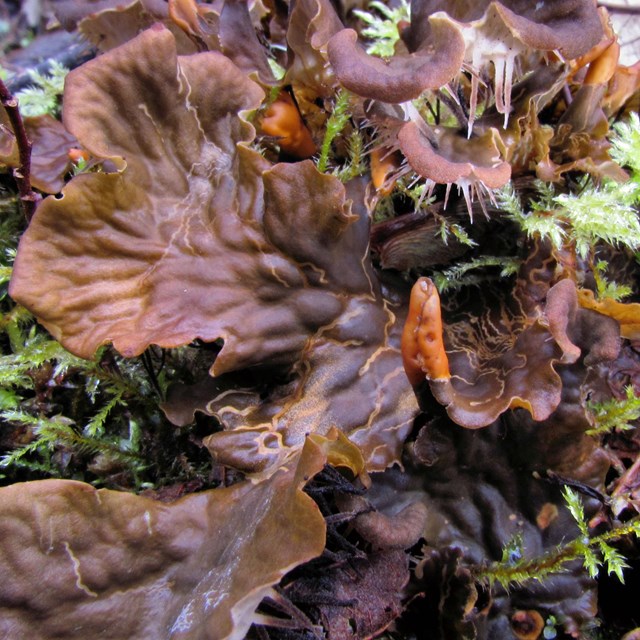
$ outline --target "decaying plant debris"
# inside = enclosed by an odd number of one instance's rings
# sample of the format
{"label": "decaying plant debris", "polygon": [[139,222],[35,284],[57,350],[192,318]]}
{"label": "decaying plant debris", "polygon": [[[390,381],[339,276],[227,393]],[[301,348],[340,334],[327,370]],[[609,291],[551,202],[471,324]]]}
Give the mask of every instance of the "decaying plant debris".
{"label": "decaying plant debris", "polygon": [[[7,88],[0,116],[0,155],[5,203],[1,276],[10,286],[2,302],[5,354],[0,361],[5,486],[0,491],[0,632],[6,638],[223,639],[505,638],[598,637],[600,623],[622,634],[640,626],[636,611],[610,611],[597,592],[607,574],[638,581],[640,521],[640,311],[636,279],[640,242],[640,121],[637,115],[639,68],[622,66],[607,12],[590,0],[374,3],[369,7],[325,0],[195,2],[188,0],[77,3],[61,0],[47,8],[60,25],[94,47],[96,56],[68,73],[59,110],[57,88],[41,76],[29,99],[45,112],[25,117]],[[28,215],[19,223],[17,202]]]}

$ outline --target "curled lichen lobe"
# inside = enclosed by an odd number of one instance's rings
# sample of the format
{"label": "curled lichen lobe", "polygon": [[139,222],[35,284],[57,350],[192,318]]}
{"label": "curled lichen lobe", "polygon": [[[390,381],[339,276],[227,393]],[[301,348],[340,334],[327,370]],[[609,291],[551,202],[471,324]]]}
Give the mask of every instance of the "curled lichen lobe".
{"label": "curled lichen lobe", "polygon": [[450,378],[448,359],[444,347],[441,308],[439,295],[434,283],[429,279],[424,277],[419,279],[412,288],[409,307],[409,311],[402,337],[401,346],[403,362],[406,374],[414,387],[420,385],[426,378],[430,380],[441,380]]}

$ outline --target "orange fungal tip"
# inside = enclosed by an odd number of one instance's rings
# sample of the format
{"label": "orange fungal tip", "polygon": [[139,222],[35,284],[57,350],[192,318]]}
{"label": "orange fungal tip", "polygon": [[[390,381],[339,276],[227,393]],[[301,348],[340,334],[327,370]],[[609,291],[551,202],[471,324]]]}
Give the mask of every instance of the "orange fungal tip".
{"label": "orange fungal tip", "polygon": [[620,329],[620,334],[623,338],[636,341],[640,339],[640,303],[625,303],[609,298],[597,299],[592,291],[584,289],[578,289],[578,303],[583,308],[591,310],[612,318],[618,322]]}
{"label": "orange fungal tip", "polygon": [[169,0],[168,5],[169,16],[182,30],[188,34],[196,34],[200,32],[198,6],[194,0]]}
{"label": "orange fungal tip", "polygon": [[298,158],[304,159],[310,157],[316,153],[317,149],[310,132],[303,122],[300,113],[290,96],[283,92],[278,97],[269,107],[261,123],[261,129],[264,134],[276,137],[282,150]]}
{"label": "orange fungal tip", "polygon": [[75,164],[81,161],[87,162],[89,159],[89,154],[86,150],[78,148],[70,148],[67,153],[70,160]]}
{"label": "orange fungal tip", "polygon": [[616,40],[596,58],[590,63],[583,84],[588,85],[601,84],[608,83],[615,73],[618,67],[620,52],[620,46]]}
{"label": "orange fungal tip", "polygon": [[371,151],[371,175],[372,183],[379,195],[386,196],[392,192],[396,181],[389,182],[389,177],[398,170],[399,164],[398,154],[390,152],[387,148],[376,148]]}
{"label": "orange fungal tip", "polygon": [[519,640],[536,640],[540,638],[545,626],[545,622],[541,614],[535,610],[518,610],[511,617],[511,626],[514,636]]}
{"label": "orange fungal tip", "polygon": [[408,315],[403,332],[401,343],[402,359],[407,376],[413,387],[420,385],[425,379],[432,380],[450,380],[450,374],[448,360],[444,346],[440,299],[437,289],[431,280],[427,278],[420,278],[412,288]]}
{"label": "orange fungal tip", "polygon": [[584,54],[570,61],[571,72],[568,79],[573,80],[580,70],[581,71],[603,55],[612,44],[616,42],[616,36],[611,26],[608,12],[602,6],[599,10],[601,24],[603,31],[600,40]]}

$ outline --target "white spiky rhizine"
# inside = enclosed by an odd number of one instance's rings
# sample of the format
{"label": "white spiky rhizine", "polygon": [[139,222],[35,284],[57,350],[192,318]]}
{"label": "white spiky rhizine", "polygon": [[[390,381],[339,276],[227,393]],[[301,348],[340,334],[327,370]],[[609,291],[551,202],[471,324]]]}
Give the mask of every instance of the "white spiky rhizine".
{"label": "white spiky rhizine", "polygon": [[438,183],[432,179],[416,174],[410,164],[405,162],[401,167],[388,178],[384,185],[391,184],[409,174],[414,172],[414,177],[408,185],[409,190],[419,181],[424,180],[425,187],[416,206],[416,211],[420,206],[424,199],[430,199],[437,184],[445,184],[446,188],[443,209],[446,210],[452,186],[454,185],[458,188],[458,193],[462,193],[464,198],[471,223],[473,223],[473,202],[477,199],[486,217],[489,218],[485,202],[485,196],[495,206],[497,206],[495,196],[492,189],[487,186],[484,182],[475,176],[463,177],[458,178],[456,181],[448,183]]}
{"label": "white spiky rhizine", "polygon": [[[473,223],[473,213],[472,204],[475,199],[479,202],[485,217],[489,218],[484,199],[486,195],[494,206],[496,206],[495,197],[491,189],[484,184],[481,180],[474,178],[460,178],[454,183],[458,188],[458,192],[462,191],[467,207],[471,223]],[[449,189],[451,185],[446,186]]]}
{"label": "white spiky rhizine", "polygon": [[[446,91],[450,96],[455,103],[459,106],[461,106],[461,105],[457,92],[453,90],[449,83],[448,83],[446,84],[445,84],[440,87],[440,91]],[[463,65],[464,67],[464,62]]]}
{"label": "white spiky rhizine", "polygon": [[494,69],[494,90],[496,110],[504,115],[504,127],[507,127],[511,106],[511,94],[516,58],[526,50],[525,45],[515,38],[502,22],[496,16],[493,20],[483,19],[484,24],[475,23],[462,28],[466,46],[465,60],[471,71],[471,87],[469,115],[468,137],[471,136],[477,105],[477,96],[482,69],[489,63],[493,63]]}
{"label": "white spiky rhizine", "polygon": [[[488,217],[484,197],[488,197],[491,203],[496,204],[492,190],[481,180],[474,175],[471,175],[446,184],[446,190],[443,208],[446,209],[448,202],[452,185],[456,185],[459,193],[463,194],[471,222],[473,222],[473,213],[472,204],[477,198],[484,213]],[[413,172],[415,171],[405,159],[399,168],[388,176],[383,186],[388,187],[411,172],[415,174],[408,186],[409,189],[413,188],[418,181],[424,180],[425,187],[416,206],[418,210],[425,199],[430,199],[437,184],[442,184]],[[435,133],[416,108],[412,101],[399,103],[406,121],[412,121],[417,124],[421,132],[427,139],[433,143],[436,137]],[[401,149],[394,132],[375,129],[379,135],[375,148],[386,148],[384,158]],[[455,96],[454,92],[447,87],[450,93]],[[494,167],[500,162],[497,158]],[[509,93],[511,88],[509,83]]]}
{"label": "white spiky rhizine", "polygon": [[[488,197],[490,202],[495,206],[496,204],[495,197],[491,189],[484,184],[479,178],[473,177],[461,177],[453,183],[446,183],[446,188],[443,209],[446,210],[452,186],[454,185],[458,188],[458,193],[462,193],[464,198],[471,223],[473,223],[473,210],[472,206],[474,201],[478,201],[486,217],[488,218],[488,214],[485,203],[485,197]],[[420,201],[426,196],[430,198],[437,184],[433,179],[425,179],[425,189]]]}
{"label": "white spiky rhizine", "polygon": [[[484,196],[488,197],[491,203],[496,205],[495,197],[491,189],[485,185],[483,181],[474,175],[466,177],[461,177],[457,180],[446,184],[446,188],[443,209],[446,209],[448,202],[452,185],[456,185],[459,193],[463,194],[471,222],[473,223],[473,213],[472,204],[476,197],[486,217],[489,216],[485,205]],[[431,141],[435,140],[435,133],[425,121],[412,103],[402,103],[402,107],[407,118],[415,122],[423,133],[428,132],[427,138]],[[416,174],[416,176],[409,185],[410,189],[421,179],[425,179],[425,188],[419,200],[417,207],[418,209],[425,198],[430,199],[437,184],[434,180]],[[406,160],[399,170],[389,177],[385,183],[391,183],[414,170]],[[492,166],[496,166],[502,161],[497,156]],[[400,149],[399,144],[394,148]],[[509,85],[509,93],[512,86]]]}
{"label": "white spiky rhizine", "polygon": [[428,123],[426,123],[424,119],[413,103],[413,101],[408,101],[399,104],[401,108],[406,122],[413,121],[418,127],[428,138],[432,138],[433,136],[430,131]]}
{"label": "white spiky rhizine", "polygon": [[496,107],[499,113],[503,113],[505,117],[504,122],[504,128],[507,127],[510,110],[510,98],[511,94],[515,55],[509,54],[504,57],[495,59],[493,61],[495,73],[494,78]]}

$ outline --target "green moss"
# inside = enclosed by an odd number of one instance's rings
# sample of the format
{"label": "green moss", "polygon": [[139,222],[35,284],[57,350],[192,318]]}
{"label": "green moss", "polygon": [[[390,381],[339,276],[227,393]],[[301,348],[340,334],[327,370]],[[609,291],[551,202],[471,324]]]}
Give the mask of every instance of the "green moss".
{"label": "green moss", "polygon": [[533,558],[526,558],[521,538],[517,537],[509,541],[503,550],[501,561],[476,570],[476,576],[492,584],[497,581],[507,591],[512,584],[522,584],[532,580],[543,581],[551,575],[565,571],[568,563],[579,559],[591,577],[595,578],[602,567],[610,574],[614,574],[624,584],[624,569],[628,567],[625,558],[610,543],[630,535],[640,536],[640,517],[635,518],[625,524],[597,536],[591,537],[580,496],[569,487],[564,487],[563,494],[566,505],[577,524],[579,529],[578,537],[551,550],[541,556]]}
{"label": "green moss", "polygon": [[587,408],[590,414],[593,425],[593,428],[587,431],[587,434],[597,436],[606,434],[616,430],[621,431],[633,429],[632,423],[640,418],[640,397],[635,397],[633,387],[629,386],[625,388],[626,398],[622,400],[614,399],[599,403],[591,402],[587,403]]}
{"label": "green moss", "polygon": [[323,173],[327,171],[328,167],[332,144],[337,136],[342,132],[351,116],[350,111],[350,94],[345,90],[339,90],[336,97],[333,111],[327,121],[326,128],[317,165],[318,170]]}
{"label": "green moss", "polygon": [[640,200],[640,121],[636,113],[632,115],[628,122],[616,125],[611,139],[612,147],[611,155],[614,160],[631,171],[630,181],[620,183],[609,179],[601,185],[592,185],[586,177],[576,193],[555,193],[552,185],[536,181],[537,196],[527,204],[527,211],[511,186],[507,185],[498,195],[498,203],[502,210],[518,223],[527,236],[550,240],[554,246],[559,248],[568,243],[574,244],[578,255],[584,258],[593,255],[598,244],[603,243],[619,248],[626,248],[636,251],[640,248],[640,221],[638,217],[637,206]]}
{"label": "green moss", "polygon": [[508,277],[516,273],[520,266],[520,259],[502,256],[482,256],[465,263],[459,263],[443,271],[433,273],[431,277],[439,291],[443,292],[481,283],[489,279],[486,272],[486,268],[499,268],[498,277],[503,278]]}
{"label": "green moss", "polygon": [[53,60],[48,74],[44,75],[36,71],[30,72],[34,84],[16,93],[15,97],[18,101],[22,117],[33,117],[48,114],[54,116],[59,116],[61,98],[64,88],[64,80],[69,70],[58,62]]}
{"label": "green moss", "polygon": [[398,24],[402,21],[410,22],[410,6],[405,0],[401,0],[395,8],[391,8],[376,0],[375,0],[369,4],[369,11],[356,10],[352,12],[366,25],[361,31],[361,35],[370,40],[366,48],[368,54],[386,58],[393,56],[396,44],[400,38]]}
{"label": "green moss", "polygon": [[178,431],[165,420],[159,405],[171,380],[177,377],[187,382],[189,364],[183,348],[163,355],[151,351],[141,358],[124,359],[108,348],[101,349],[92,360],[83,360],[68,352],[36,323],[32,315],[9,298],[7,291],[17,244],[24,222],[14,198],[0,202],[3,216],[0,220],[0,341],[4,347],[0,362],[0,475],[6,482],[47,477],[79,479],[99,485],[112,483],[110,478],[117,476],[117,485],[137,489],[184,481],[198,475],[206,478],[211,466],[209,453],[189,443],[189,429]]}

